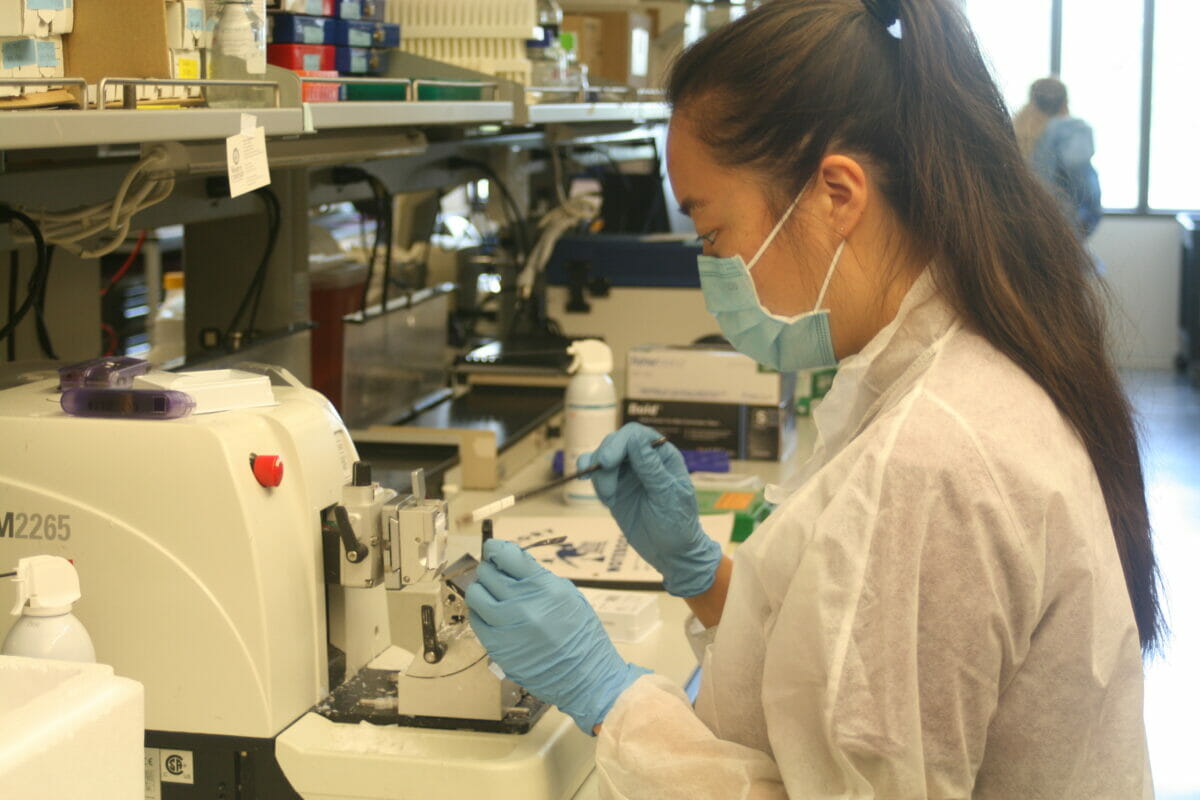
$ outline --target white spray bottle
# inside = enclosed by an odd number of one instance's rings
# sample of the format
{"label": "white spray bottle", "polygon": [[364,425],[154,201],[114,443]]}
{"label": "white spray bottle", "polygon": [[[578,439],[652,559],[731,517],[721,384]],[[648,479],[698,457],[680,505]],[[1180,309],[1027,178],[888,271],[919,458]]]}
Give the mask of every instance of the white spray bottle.
{"label": "white spray bottle", "polygon": [[0,647],[0,654],[81,662],[95,662],[95,650],[88,632],[72,612],[73,604],[81,597],[78,573],[69,560],[56,556],[41,555],[20,559],[16,570],[17,602],[12,611],[12,615],[20,615]]}
{"label": "white spray bottle", "polygon": [[[610,373],[613,367],[612,349],[600,340],[586,339],[573,342],[566,351],[574,358],[569,370],[573,376],[568,385],[565,398],[564,453],[563,470],[567,473],[575,471],[578,458],[583,454],[595,450],[606,435],[616,430],[618,419],[616,391]],[[572,480],[564,485],[564,499],[570,505],[593,505],[599,502],[591,479]]]}

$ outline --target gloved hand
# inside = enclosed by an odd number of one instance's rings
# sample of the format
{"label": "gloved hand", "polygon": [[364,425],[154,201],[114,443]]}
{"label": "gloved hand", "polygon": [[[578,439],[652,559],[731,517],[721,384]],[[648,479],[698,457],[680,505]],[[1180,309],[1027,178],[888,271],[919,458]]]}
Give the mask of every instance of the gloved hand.
{"label": "gloved hand", "polygon": [[704,533],[700,525],[695,491],[680,453],[670,442],[653,449],[650,444],[661,437],[656,431],[637,423],[629,423],[604,439],[596,451],[579,457],[578,467],[583,470],[598,462],[603,467],[591,476],[597,495],[610,510],[628,541],[642,557],[663,575],[665,588],[672,596],[689,597],[703,593],[712,585],[722,556],[721,547]]}
{"label": "gloved hand", "polygon": [[488,653],[509,678],[544,701],[552,703],[569,715],[583,731],[591,735],[625,689],[649,670],[627,663],[620,657],[591,606],[572,583],[547,571],[530,555],[511,542],[500,540],[484,541],[483,559],[476,571],[477,579],[465,592],[471,626]]}

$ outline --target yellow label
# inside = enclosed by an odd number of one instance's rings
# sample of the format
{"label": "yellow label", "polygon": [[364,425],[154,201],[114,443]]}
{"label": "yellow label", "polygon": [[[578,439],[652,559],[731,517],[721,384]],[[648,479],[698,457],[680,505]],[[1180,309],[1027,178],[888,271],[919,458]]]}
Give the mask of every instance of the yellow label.
{"label": "yellow label", "polygon": [[200,79],[200,64],[199,59],[189,58],[177,58],[176,63],[176,72],[178,79],[187,80]]}
{"label": "yellow label", "polygon": [[747,508],[753,501],[756,495],[751,492],[726,492],[718,497],[713,507],[720,510],[741,510]]}

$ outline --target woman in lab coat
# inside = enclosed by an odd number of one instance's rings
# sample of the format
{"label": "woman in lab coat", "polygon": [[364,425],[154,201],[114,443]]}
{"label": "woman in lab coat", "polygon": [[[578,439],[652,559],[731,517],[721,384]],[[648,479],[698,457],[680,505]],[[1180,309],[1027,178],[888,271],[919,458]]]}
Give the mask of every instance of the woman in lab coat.
{"label": "woman in lab coat", "polygon": [[819,444],[798,485],[731,559],[701,532],[683,460],[672,446],[653,448],[654,432],[636,425],[621,428],[580,464],[601,463],[594,484],[633,546],[663,573],[666,589],[691,604],[704,673],[695,709],[672,683],[620,659],[579,592],[508,543],[491,542],[467,599],[475,631],[508,675],[598,734],[597,769],[604,796],[626,798],[1136,798],[1152,796],[1142,716],[1142,655],[1160,643],[1161,623],[1139,453],[1130,409],[1104,345],[1105,327],[1088,260],[1058,204],[1022,161],[1005,108],[955,0],[772,0],[703,40],[683,55],[672,70],[669,168],[673,189],[705,242],[699,268],[706,304],[735,348],[783,371],[840,363],[835,383],[815,415]]}

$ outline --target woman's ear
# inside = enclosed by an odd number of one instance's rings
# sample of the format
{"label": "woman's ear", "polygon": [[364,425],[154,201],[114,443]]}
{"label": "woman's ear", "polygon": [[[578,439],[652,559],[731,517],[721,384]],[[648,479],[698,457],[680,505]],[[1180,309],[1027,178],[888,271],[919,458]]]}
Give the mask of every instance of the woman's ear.
{"label": "woman's ear", "polygon": [[848,238],[862,219],[869,195],[868,183],[865,171],[859,162],[845,155],[829,155],[823,159],[818,169],[814,188],[819,200],[818,213],[825,215],[827,224],[843,239]]}

